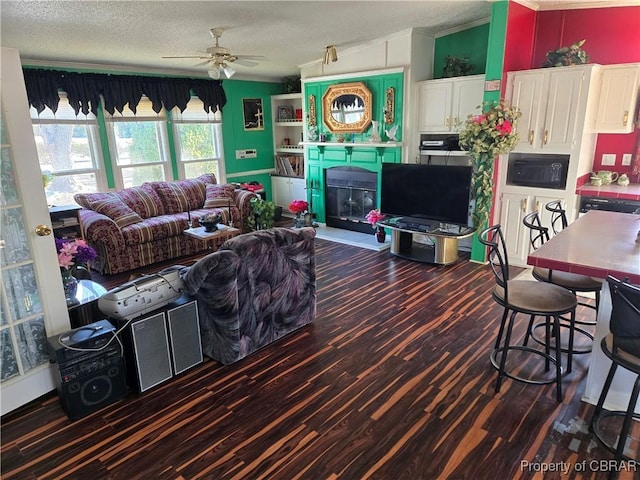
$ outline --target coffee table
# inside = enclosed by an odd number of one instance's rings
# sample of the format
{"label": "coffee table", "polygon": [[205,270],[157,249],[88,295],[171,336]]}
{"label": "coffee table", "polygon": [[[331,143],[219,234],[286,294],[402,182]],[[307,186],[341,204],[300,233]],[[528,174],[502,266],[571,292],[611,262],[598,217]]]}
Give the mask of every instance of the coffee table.
{"label": "coffee table", "polygon": [[222,224],[218,224],[218,230],[211,232],[206,232],[204,226],[186,229],[183,233],[197,239],[202,240],[210,244],[212,248],[214,240],[223,241],[236,236],[242,233],[240,229],[232,227]]}

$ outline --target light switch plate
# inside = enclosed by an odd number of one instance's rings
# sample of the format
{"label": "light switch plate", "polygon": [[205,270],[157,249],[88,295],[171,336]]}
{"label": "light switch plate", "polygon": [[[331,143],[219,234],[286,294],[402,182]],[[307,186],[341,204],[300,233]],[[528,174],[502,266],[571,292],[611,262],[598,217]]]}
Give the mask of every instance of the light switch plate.
{"label": "light switch plate", "polygon": [[603,154],[602,157],[601,165],[604,166],[611,166],[615,165],[616,155],[617,154]]}
{"label": "light switch plate", "polygon": [[622,155],[622,164],[623,166],[627,166],[631,165],[632,154],[631,153],[627,153]]}

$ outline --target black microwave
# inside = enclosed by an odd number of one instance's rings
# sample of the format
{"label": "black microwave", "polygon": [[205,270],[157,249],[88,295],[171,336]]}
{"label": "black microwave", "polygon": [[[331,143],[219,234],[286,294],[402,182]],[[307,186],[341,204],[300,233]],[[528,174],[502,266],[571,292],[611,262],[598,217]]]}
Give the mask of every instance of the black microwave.
{"label": "black microwave", "polygon": [[569,160],[569,156],[557,156],[544,156],[527,157],[521,156],[518,158],[510,159],[507,176],[507,183],[514,185],[543,188],[560,189],[565,189],[566,185]]}

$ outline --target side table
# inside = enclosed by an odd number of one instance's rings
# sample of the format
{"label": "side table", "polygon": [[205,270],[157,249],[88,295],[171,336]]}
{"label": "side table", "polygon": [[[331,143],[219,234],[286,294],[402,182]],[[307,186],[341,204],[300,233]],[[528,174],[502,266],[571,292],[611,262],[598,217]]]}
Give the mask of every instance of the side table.
{"label": "side table", "polygon": [[222,224],[218,224],[218,229],[213,232],[206,232],[204,227],[200,227],[190,228],[183,231],[186,235],[202,240],[210,244],[216,239],[224,241],[240,234],[242,230]]}
{"label": "side table", "polygon": [[101,319],[107,317],[98,308],[98,298],[108,291],[103,286],[98,283],[91,280],[84,279],[78,281],[78,285],[75,297],[75,302],[68,304],[67,306],[72,328],[76,328],[93,323]]}

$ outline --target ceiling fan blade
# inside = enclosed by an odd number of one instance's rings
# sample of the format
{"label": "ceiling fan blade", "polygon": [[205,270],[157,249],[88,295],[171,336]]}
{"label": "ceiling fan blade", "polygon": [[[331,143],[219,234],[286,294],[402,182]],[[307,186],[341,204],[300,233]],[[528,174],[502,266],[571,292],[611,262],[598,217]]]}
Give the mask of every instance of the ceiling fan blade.
{"label": "ceiling fan blade", "polygon": [[234,63],[243,66],[250,67],[254,67],[258,65],[258,63],[253,61],[246,60],[239,58],[233,62]]}
{"label": "ceiling fan blade", "polygon": [[250,60],[266,60],[268,59],[264,56],[260,55],[234,55],[238,58]]}
{"label": "ceiling fan blade", "polygon": [[194,67],[200,67],[208,64],[211,63],[211,60],[209,59],[202,62],[200,62],[194,65]]}
{"label": "ceiling fan blade", "polygon": [[160,58],[167,59],[171,59],[188,58],[203,59],[207,59],[211,58],[208,56],[204,56],[199,55],[195,56],[164,56]]}

